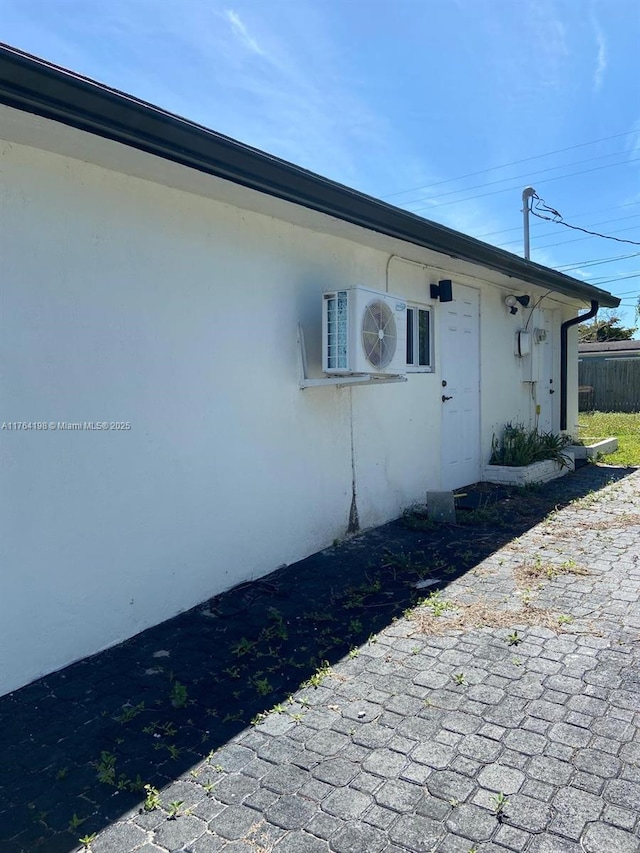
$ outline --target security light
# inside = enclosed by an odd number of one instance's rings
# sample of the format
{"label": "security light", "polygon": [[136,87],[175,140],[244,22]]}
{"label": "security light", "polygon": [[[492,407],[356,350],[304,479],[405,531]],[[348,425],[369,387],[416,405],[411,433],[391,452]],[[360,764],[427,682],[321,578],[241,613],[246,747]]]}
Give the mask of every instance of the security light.
{"label": "security light", "polygon": [[508,307],[511,314],[516,314],[518,310],[518,305],[519,305],[525,308],[530,304],[530,296],[527,295],[517,296],[513,294],[509,294],[504,298],[504,302],[507,308]]}

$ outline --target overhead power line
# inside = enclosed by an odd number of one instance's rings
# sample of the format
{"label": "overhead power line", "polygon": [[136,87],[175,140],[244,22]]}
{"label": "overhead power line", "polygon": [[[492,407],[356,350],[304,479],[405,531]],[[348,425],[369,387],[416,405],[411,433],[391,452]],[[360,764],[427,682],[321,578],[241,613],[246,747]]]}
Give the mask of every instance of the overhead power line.
{"label": "overhead power line", "polygon": [[[429,205],[409,211],[411,213],[416,213],[428,209],[434,212],[442,207],[503,193],[512,191],[519,188],[519,184],[514,186],[492,191],[485,193],[433,205]],[[594,167],[590,169],[569,173],[550,178],[537,182],[539,184],[551,182],[598,171],[616,166],[625,165],[635,162],[640,161],[640,157],[635,157],[620,163]]]}
{"label": "overhead power line", "polygon": [[568,151],[575,150],[585,147],[614,139],[622,138],[640,132],[640,130],[637,129],[594,140],[545,153],[521,159],[504,164],[480,170],[456,177],[442,180],[428,184],[410,188],[392,193],[381,197],[383,199],[391,198],[406,193],[434,187],[459,180],[461,180],[523,163],[528,162]]}
{"label": "overhead power line", "polygon": [[[589,235],[624,243],[640,246],[640,242],[617,237],[596,232],[565,222],[562,216],[558,211],[547,205],[545,201],[534,192],[529,203],[529,209],[531,213],[541,219],[553,222],[564,226],[570,229],[580,231]],[[550,217],[539,212],[541,210],[545,210],[552,214]],[[624,231],[629,229],[620,229]]]}
{"label": "overhead power line", "polygon": [[[576,242],[593,239],[595,235],[589,235],[589,236],[574,238],[550,244],[537,245],[536,248],[541,249],[567,245]],[[631,227],[620,229],[611,233],[623,233],[630,230],[636,230],[637,226],[631,226]],[[498,248],[502,248],[499,245]]]}
{"label": "overhead power line", "polygon": [[640,256],[640,252],[623,255],[619,255],[610,257],[591,260],[587,260],[580,262],[576,262],[566,265],[560,265],[555,268],[559,271],[566,271],[599,265],[601,265],[623,260],[632,259]]}
{"label": "overhead power line", "polygon": [[[603,281],[597,281],[597,287],[603,284],[611,284],[619,279],[616,278],[608,278]],[[640,272],[634,275],[630,275],[629,278],[640,278]],[[591,284],[590,280],[587,284]]]}
{"label": "overhead power line", "polygon": [[[454,194],[491,186],[508,181],[524,179],[528,181],[537,176],[548,172],[573,166],[581,165],[615,156],[628,155],[626,151],[617,152],[562,164],[533,172],[529,172],[524,174],[510,176],[505,178],[448,191],[434,195],[424,196],[411,200],[406,200],[399,203],[402,205],[409,205],[428,200],[436,199],[449,196]],[[619,163],[608,164],[612,166],[625,164],[626,160],[624,160]]]}
{"label": "overhead power line", "polygon": [[623,281],[634,278],[640,276],[640,271],[634,271],[634,272],[614,277],[610,277],[602,276],[591,279],[589,279],[589,283],[599,283],[597,284],[608,283],[618,281]]}
{"label": "overhead power line", "polygon": [[[548,248],[565,245],[576,242],[593,239],[593,236],[584,236],[550,244],[537,244],[535,248]],[[636,230],[637,226],[632,226],[622,229],[611,232],[612,234],[623,233],[630,230]],[[503,248],[503,244],[498,244],[496,248]]]}
{"label": "overhead power line", "polygon": [[[594,210],[586,212],[573,213],[568,215],[571,218],[580,218],[585,216],[596,215],[614,210],[631,206],[636,206],[640,205],[640,201],[636,201],[612,206],[607,208]],[[492,236],[503,233],[508,233],[514,231],[522,231],[522,224],[510,228],[491,232],[487,232],[478,235],[474,235],[476,239],[482,239],[485,237]],[[540,222],[541,223],[532,223],[532,226],[538,227],[542,227],[544,223]]]}
{"label": "overhead power line", "polygon": [[[633,214],[628,216],[590,223],[593,226],[612,223],[627,220],[630,218],[637,218],[640,214]],[[555,236],[558,231],[549,231],[542,233],[536,234],[536,238],[543,238],[547,236]],[[499,243],[501,247],[510,245],[521,242],[521,239],[517,239]],[[547,217],[538,216],[541,219],[556,222],[556,220],[551,220]],[[594,231],[589,233],[595,233]]]}

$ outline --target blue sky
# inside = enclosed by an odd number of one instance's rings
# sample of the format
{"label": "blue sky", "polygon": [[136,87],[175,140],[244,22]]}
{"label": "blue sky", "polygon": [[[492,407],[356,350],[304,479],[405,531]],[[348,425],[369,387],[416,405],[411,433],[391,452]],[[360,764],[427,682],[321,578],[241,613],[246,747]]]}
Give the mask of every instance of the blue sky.
{"label": "blue sky", "polygon": [[[640,2],[631,0],[258,0],[0,0],[0,39],[324,175],[515,252],[522,254],[521,189],[529,184],[571,224],[640,243]],[[533,219],[532,258],[622,295],[624,323],[633,323],[633,306],[640,289],[640,246],[606,240]]]}

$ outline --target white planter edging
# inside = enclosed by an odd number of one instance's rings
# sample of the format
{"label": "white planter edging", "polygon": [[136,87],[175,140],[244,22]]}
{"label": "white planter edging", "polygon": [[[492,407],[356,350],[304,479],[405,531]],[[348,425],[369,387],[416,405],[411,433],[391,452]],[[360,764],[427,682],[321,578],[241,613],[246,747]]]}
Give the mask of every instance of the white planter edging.
{"label": "white planter edging", "polygon": [[590,445],[573,445],[567,448],[574,454],[574,458],[578,459],[593,458],[597,457],[598,453],[606,455],[615,452],[618,448],[618,439],[614,437],[610,437],[596,442]]}
{"label": "white planter edging", "polygon": [[534,483],[539,483],[548,481],[564,475],[575,468],[574,457],[569,448],[566,455],[569,465],[563,467],[557,462],[553,460],[546,460],[526,466],[518,467],[491,465],[485,465],[483,472],[483,481],[505,485],[522,486]]}

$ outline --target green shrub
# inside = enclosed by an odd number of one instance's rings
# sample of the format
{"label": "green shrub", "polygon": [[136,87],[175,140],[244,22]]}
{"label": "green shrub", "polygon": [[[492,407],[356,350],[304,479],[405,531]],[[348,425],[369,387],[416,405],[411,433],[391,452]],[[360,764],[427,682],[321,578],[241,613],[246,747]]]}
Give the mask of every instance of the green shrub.
{"label": "green shrub", "polygon": [[569,439],[551,432],[540,433],[535,429],[528,430],[521,424],[506,424],[501,440],[494,435],[492,441],[492,452],[489,464],[513,467],[521,467],[545,460],[553,460],[557,462],[563,467],[569,467],[568,459],[563,453]]}

